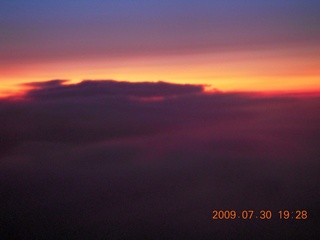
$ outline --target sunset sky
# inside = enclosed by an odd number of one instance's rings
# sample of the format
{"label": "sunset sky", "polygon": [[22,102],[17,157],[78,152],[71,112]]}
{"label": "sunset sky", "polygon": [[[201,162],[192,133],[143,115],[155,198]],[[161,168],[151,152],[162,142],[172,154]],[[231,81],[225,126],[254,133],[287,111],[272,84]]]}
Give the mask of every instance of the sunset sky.
{"label": "sunset sky", "polygon": [[[320,177],[320,0],[41,0],[0,0],[0,239],[111,239],[182,239],[186,240],[239,239],[279,240],[286,239],[320,239]],[[224,213],[231,210],[237,212],[235,218],[214,220],[212,215],[215,210]],[[271,219],[260,219],[261,210],[273,213]],[[250,220],[243,217],[247,210],[254,211]],[[285,220],[280,213],[287,210],[291,215]]]}
{"label": "sunset sky", "polygon": [[45,0],[5,0],[0,3],[0,90],[2,96],[20,88],[20,83],[58,79],[67,79],[74,83],[86,79],[109,79],[135,82],[160,80],[173,83],[209,84],[213,88],[225,91],[318,91],[320,87],[320,17],[319,13],[320,2],[315,0],[267,0],[232,1],[152,0],[85,1],[81,0],[57,1]]}

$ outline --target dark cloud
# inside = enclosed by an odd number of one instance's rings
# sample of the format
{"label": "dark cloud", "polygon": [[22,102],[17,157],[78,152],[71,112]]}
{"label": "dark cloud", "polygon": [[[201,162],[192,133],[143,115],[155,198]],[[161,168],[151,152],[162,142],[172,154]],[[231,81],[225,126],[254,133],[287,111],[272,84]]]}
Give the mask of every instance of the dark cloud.
{"label": "dark cloud", "polygon": [[27,93],[27,97],[39,99],[65,98],[72,97],[85,97],[110,96],[141,97],[163,97],[174,96],[184,94],[188,94],[199,93],[203,91],[203,85],[193,85],[187,84],[183,85],[179,84],[171,84],[159,81],[154,83],[150,82],[143,82],[132,84],[128,82],[118,82],[111,80],[107,80],[93,81],[87,80],[77,84],[61,85],[67,81],[63,80],[51,80],[53,81],[29,83],[30,84],[23,84],[35,88]]}
{"label": "dark cloud", "polygon": [[21,84],[22,86],[34,88],[40,88],[41,90],[49,88],[59,87],[63,85],[61,84],[68,82],[68,80],[64,80],[56,79],[57,80],[53,80],[38,82],[33,82],[25,83]]}
{"label": "dark cloud", "polygon": [[[0,196],[1,202],[0,209],[1,237],[18,239],[227,239],[257,238],[262,239],[286,239],[290,238],[315,239],[319,236],[319,169],[320,116],[318,112],[320,102],[318,97],[301,97],[279,96],[264,97],[245,94],[206,94],[199,86],[162,83],[127,83],[111,81],[87,81],[72,85],[65,85],[59,80],[28,84],[32,88],[24,100],[18,101],[3,100],[0,105]],[[274,215],[272,220],[211,220],[213,209],[255,210],[270,209]],[[277,212],[282,209],[296,210],[307,209],[309,214],[307,220],[279,220]]]}

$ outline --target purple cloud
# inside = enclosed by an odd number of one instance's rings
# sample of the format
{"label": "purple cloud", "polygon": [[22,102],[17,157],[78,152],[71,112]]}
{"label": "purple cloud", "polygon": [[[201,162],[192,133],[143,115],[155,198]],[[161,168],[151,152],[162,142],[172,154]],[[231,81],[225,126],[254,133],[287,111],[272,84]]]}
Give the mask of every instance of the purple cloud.
{"label": "purple cloud", "polygon": [[86,97],[94,97],[101,96],[108,97],[113,96],[136,97],[166,97],[180,95],[200,93],[204,90],[202,85],[180,84],[174,84],[158,81],[160,82],[142,82],[133,84],[128,82],[117,82],[113,80],[106,80],[94,81],[86,80],[77,84],[61,85],[67,81],[63,80],[52,80],[51,81],[28,83],[23,85],[35,88],[27,92],[27,97],[31,98],[42,99]]}
{"label": "purple cloud", "polygon": [[[313,239],[319,234],[318,222],[319,206],[319,168],[320,116],[318,112],[320,102],[318,97],[295,98],[286,96],[268,97],[255,97],[244,94],[208,94],[203,92],[201,86],[171,84],[167,83],[120,83],[113,81],[88,81],[72,85],[63,85],[60,79],[46,82],[29,84],[33,89],[26,95],[29,101],[17,101],[3,100],[0,105],[0,161],[1,237],[6,238],[29,239],[41,238],[114,239],[150,239],[206,239],[219,238],[242,239],[243,237],[265,239],[284,239],[293,237]],[[211,220],[213,209],[221,210],[233,209],[239,212],[245,209],[272,210],[274,215],[271,220]],[[308,220],[280,220],[277,211],[287,209],[292,211],[307,209]],[[162,96],[161,101],[139,101],[131,96],[140,98]]]}

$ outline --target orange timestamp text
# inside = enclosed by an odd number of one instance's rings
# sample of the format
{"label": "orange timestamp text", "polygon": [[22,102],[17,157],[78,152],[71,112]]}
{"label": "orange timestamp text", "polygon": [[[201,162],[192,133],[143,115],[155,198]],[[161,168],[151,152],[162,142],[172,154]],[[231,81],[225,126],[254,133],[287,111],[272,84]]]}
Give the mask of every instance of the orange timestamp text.
{"label": "orange timestamp text", "polygon": [[213,210],[212,213],[212,220],[233,220],[237,219],[244,220],[258,219],[263,220],[268,220],[276,218],[279,219],[287,220],[291,219],[296,220],[305,220],[308,218],[308,214],[307,210],[281,210],[274,212],[270,210],[258,210],[258,211],[249,209],[251,210],[244,210],[240,211],[232,210]]}

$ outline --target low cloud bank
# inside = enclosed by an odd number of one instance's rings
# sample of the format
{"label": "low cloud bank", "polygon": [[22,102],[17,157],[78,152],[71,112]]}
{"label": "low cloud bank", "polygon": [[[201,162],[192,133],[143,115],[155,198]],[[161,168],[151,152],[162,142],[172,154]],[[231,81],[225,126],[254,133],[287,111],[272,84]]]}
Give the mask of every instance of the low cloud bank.
{"label": "low cloud bank", "polygon": [[101,96],[108,97],[112,96],[137,97],[164,97],[188,94],[196,93],[200,93],[204,90],[202,85],[180,84],[174,84],[158,81],[160,82],[141,82],[137,83],[119,82],[112,80],[106,80],[94,81],[86,80],[76,84],[63,84],[69,82],[65,80],[52,80],[52,81],[28,83],[23,85],[34,88],[27,93],[27,97],[35,99],[48,99],[86,97],[95,97]]}
{"label": "low cloud bank", "polygon": [[[241,239],[245,238],[274,239],[284,239],[292,237],[311,238],[319,237],[318,219],[320,208],[319,195],[320,143],[320,99],[316,97],[295,98],[291,97],[255,97],[244,94],[210,94],[203,92],[203,86],[157,83],[134,83],[110,81],[85,81],[79,84],[67,85],[60,79],[46,82],[28,84],[31,89],[22,101],[3,100],[0,104],[0,162],[1,236],[26,239],[44,238],[49,239],[67,238],[72,239],[132,239],[136,238],[159,239],[214,239]],[[233,209],[239,212],[246,209],[263,210],[272,210],[274,215],[271,220],[211,220],[213,209],[222,210]],[[280,220],[277,211],[286,210],[308,210],[308,220]]]}

